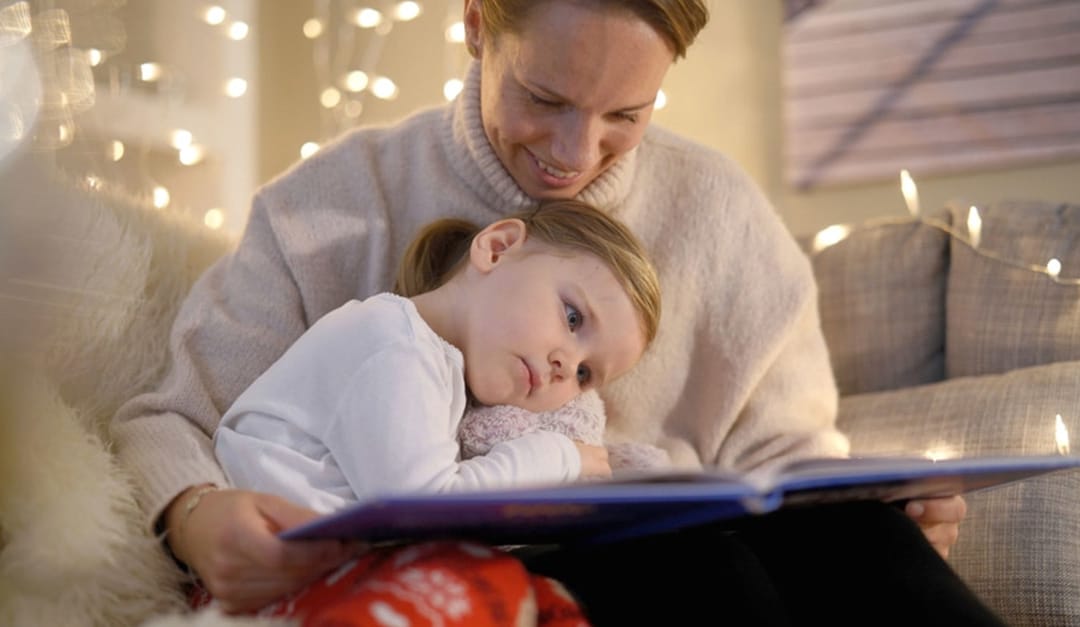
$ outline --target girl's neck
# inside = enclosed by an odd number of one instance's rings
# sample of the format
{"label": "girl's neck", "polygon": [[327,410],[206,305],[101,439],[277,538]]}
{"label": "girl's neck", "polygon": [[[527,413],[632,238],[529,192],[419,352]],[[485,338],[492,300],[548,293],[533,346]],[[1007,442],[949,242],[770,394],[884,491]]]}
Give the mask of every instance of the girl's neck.
{"label": "girl's neck", "polygon": [[460,306],[462,300],[459,287],[455,286],[452,280],[437,289],[414,296],[410,299],[414,304],[420,316],[437,335],[459,349],[463,346],[464,312]]}

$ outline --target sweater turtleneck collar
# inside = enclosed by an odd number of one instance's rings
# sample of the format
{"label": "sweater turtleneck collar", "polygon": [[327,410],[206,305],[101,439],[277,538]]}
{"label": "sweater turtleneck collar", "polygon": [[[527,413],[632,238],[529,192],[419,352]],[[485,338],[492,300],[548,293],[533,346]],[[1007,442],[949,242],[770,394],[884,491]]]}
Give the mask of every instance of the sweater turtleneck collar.
{"label": "sweater turtleneck collar", "polygon": [[[499,160],[485,133],[481,118],[480,93],[480,62],[473,61],[469,66],[463,88],[457,100],[450,106],[448,123],[444,124],[442,141],[455,171],[491,206],[501,208],[508,212],[527,210],[535,206],[536,201],[523,192]],[[577,199],[603,210],[610,210],[620,204],[630,191],[637,148],[623,156],[578,194]]]}

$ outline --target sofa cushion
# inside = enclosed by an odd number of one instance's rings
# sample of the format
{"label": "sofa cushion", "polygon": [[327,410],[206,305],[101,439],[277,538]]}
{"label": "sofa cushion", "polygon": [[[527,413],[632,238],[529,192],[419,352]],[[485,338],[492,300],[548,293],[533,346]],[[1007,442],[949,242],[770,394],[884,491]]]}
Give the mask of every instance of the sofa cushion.
{"label": "sofa cushion", "polygon": [[[979,208],[981,231],[977,248],[971,246],[966,239],[955,238],[952,244],[947,295],[946,354],[946,374],[951,377],[998,373],[1039,364],[1080,359],[1080,205],[1027,202],[1006,202]],[[968,207],[954,207],[952,221],[966,236]],[[1059,279],[1055,280],[1044,271],[1051,258],[1059,260],[1061,267]]]}
{"label": "sofa cushion", "polygon": [[[918,454],[930,451],[945,455],[1048,454],[1057,451],[1055,422],[1058,414],[1075,436],[1080,430],[1080,360],[1015,370],[1006,374],[959,378],[909,389],[850,396],[840,400],[839,426],[851,439],[853,454]],[[1080,512],[1075,495],[1080,494],[1080,471],[1068,471],[968,495],[969,512],[949,561],[968,584],[1011,625],[1080,624]]]}
{"label": "sofa cushion", "polygon": [[812,242],[803,242],[811,259],[819,289],[819,305],[823,331],[830,350],[833,368],[841,395],[855,394],[939,381],[944,376],[945,281],[947,270],[947,234],[942,230],[912,219],[890,219],[869,222],[856,227],[841,241],[815,251]]}

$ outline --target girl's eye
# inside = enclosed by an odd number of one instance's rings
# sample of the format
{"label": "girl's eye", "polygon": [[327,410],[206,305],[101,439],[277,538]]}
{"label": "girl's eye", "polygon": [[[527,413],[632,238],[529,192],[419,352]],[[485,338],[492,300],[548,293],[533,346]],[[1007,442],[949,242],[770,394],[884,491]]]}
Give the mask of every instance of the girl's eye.
{"label": "girl's eye", "polygon": [[591,370],[586,366],[582,364],[578,366],[577,373],[577,378],[579,385],[584,386],[588,384],[591,379]]}
{"label": "girl's eye", "polygon": [[583,322],[583,315],[573,306],[567,303],[564,307],[567,323],[569,328],[572,332],[577,330]]}

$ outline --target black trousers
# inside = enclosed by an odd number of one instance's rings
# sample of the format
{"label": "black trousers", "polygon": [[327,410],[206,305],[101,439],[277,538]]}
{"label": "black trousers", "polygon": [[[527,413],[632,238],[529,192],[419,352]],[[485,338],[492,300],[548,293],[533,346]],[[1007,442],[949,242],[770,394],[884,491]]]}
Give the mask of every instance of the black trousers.
{"label": "black trousers", "polygon": [[531,571],[559,579],[577,597],[595,626],[730,625],[946,625],[950,626],[1005,625],[982,603],[929,544],[919,527],[896,507],[878,503],[852,503],[795,509],[611,544],[524,551],[520,555]]}

